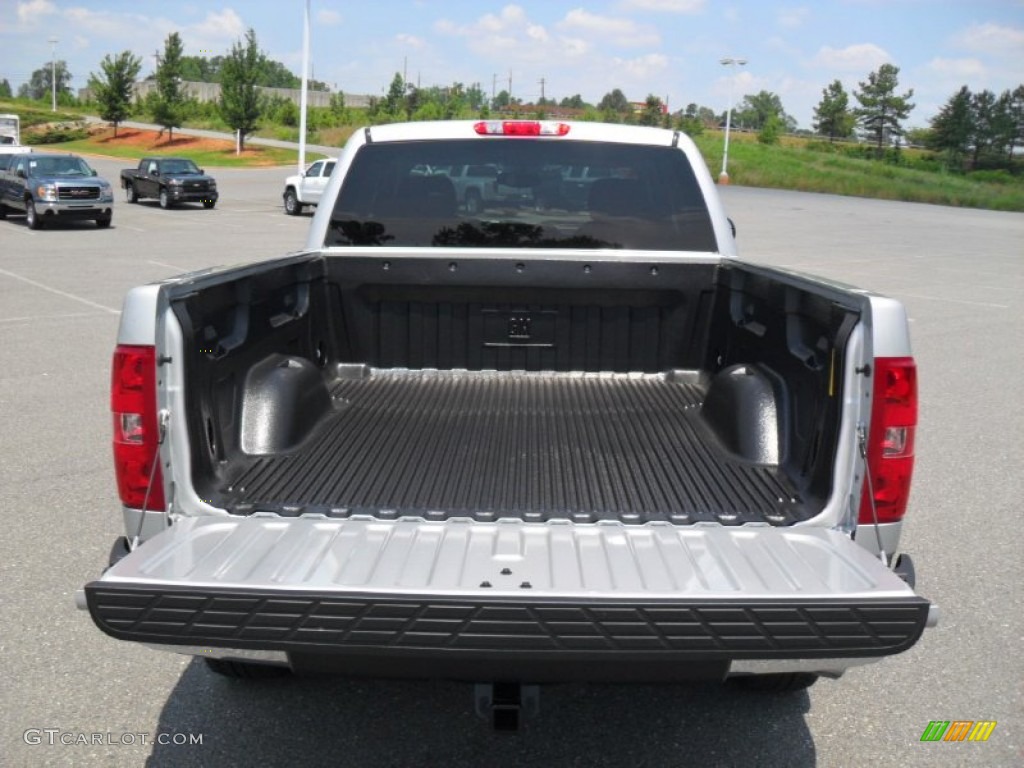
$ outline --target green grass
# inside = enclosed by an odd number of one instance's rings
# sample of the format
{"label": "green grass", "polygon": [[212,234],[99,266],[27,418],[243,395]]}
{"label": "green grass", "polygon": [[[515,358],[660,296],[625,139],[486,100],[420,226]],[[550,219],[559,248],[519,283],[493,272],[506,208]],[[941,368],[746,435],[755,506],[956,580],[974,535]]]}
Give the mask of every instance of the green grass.
{"label": "green grass", "polygon": [[[248,145],[243,156],[236,156],[233,150],[208,150],[190,149],[186,146],[178,144],[178,140],[166,147],[148,148],[131,145],[121,146],[92,138],[88,139],[46,145],[40,149],[44,151],[66,151],[115,157],[121,157],[136,160],[144,156],[169,156],[189,158],[202,167],[242,167],[284,165],[296,165],[299,154],[294,150]],[[316,160],[321,156],[315,154],[307,154],[307,160]]]}
{"label": "green grass", "polygon": [[54,113],[49,106],[44,106],[37,102],[24,99],[0,99],[0,113],[9,113],[18,115],[20,119],[20,126],[22,134],[32,127],[49,123],[64,122],[74,122],[82,119],[83,115],[79,111],[70,108],[60,107],[60,111]]}
{"label": "green grass", "polygon": [[[983,172],[965,175],[938,170],[925,170],[808,149],[801,140],[772,146],[761,145],[751,136],[733,134],[730,138],[728,170],[731,184],[774,188],[1007,211],[1024,211],[1024,177]],[[713,176],[717,177],[721,165],[723,140],[721,134],[709,132],[695,139]],[[907,162],[925,162],[908,151]]]}

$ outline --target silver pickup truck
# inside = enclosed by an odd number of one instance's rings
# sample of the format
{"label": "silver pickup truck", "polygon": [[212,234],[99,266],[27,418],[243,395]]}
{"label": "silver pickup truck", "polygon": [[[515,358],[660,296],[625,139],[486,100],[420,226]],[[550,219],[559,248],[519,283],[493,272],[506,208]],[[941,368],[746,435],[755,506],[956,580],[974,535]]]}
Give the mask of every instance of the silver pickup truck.
{"label": "silver pickup truck", "polygon": [[[682,681],[711,678],[772,691],[792,690],[910,648],[937,618],[936,607],[915,593],[912,562],[898,550],[913,464],[918,392],[904,309],[898,302],[863,290],[738,260],[731,227],[700,155],[687,136],[668,130],[583,123],[480,121],[376,126],[356,133],[344,149],[313,221],[306,250],[274,261],[191,274],[134,289],[125,300],[113,371],[114,453],[125,526],[105,573],[86,585],[78,603],[112,637],[202,657],[214,671],[239,677],[295,672],[456,679],[476,683],[476,705],[498,725],[512,725],[537,684],[566,681]],[[600,165],[611,170],[590,186],[587,206],[467,211],[444,175],[424,175],[422,167],[486,163],[520,174]]]}
{"label": "silver pickup truck", "polygon": [[41,229],[48,221],[93,219],[98,227],[105,228],[111,224],[113,209],[113,193],[111,185],[103,179],[81,158],[76,155],[34,152],[29,154],[13,155],[0,162],[0,219],[11,213],[24,213],[30,229]]}

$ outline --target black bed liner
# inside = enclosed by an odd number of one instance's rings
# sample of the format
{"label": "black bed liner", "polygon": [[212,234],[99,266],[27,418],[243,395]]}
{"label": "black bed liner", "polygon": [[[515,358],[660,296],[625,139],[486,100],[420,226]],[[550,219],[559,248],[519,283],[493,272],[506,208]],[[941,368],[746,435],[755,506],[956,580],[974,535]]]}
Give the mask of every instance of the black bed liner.
{"label": "black bed liner", "polygon": [[689,374],[595,374],[453,371],[366,370],[366,375],[339,381],[332,390],[336,411],[294,452],[253,458],[234,480],[220,489],[220,501],[232,512],[243,514],[266,510],[285,515],[319,512],[338,517],[367,512],[385,520],[412,514],[433,520],[467,516],[482,521],[512,516],[533,522],[566,517],[581,523],[608,519],[637,524],[660,519],[682,524],[706,521],[733,525],[760,521],[782,526],[807,519],[818,511],[802,500],[778,466],[749,463],[727,451],[700,418],[704,386]]}

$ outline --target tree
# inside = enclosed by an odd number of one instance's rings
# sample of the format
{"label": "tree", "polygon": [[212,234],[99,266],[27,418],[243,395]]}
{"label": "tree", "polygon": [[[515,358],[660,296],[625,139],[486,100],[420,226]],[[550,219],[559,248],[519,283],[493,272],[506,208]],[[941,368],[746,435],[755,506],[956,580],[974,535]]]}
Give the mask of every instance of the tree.
{"label": "tree", "polygon": [[219,55],[214,57],[196,56],[183,56],[181,60],[180,76],[184,81],[216,83],[220,81],[220,71],[225,57]]}
{"label": "tree", "polygon": [[168,35],[165,41],[164,51],[156,70],[157,95],[152,105],[153,119],[164,129],[169,131],[170,140],[173,140],[173,129],[181,126],[186,98],[182,89],[182,55],[183,47],[179,33],[175,32]]}
{"label": "tree", "polygon": [[402,118],[407,116],[405,108],[406,84],[401,74],[396,72],[392,80],[384,101],[384,108],[391,118]]}
{"label": "tree", "polygon": [[663,120],[664,111],[662,99],[652,94],[647,97],[643,111],[640,116],[639,121],[640,125],[653,126],[658,126]]}
{"label": "tree", "polygon": [[5,98],[11,98],[13,94],[9,81],[5,77],[0,83],[0,97]]}
{"label": "tree", "polygon": [[[292,73],[283,63],[273,60],[267,59],[264,63],[262,70],[256,84],[260,86],[267,87],[290,88],[294,89],[301,88],[301,78]],[[308,86],[312,89],[312,83]]]}
{"label": "tree", "polygon": [[758,141],[763,144],[768,145],[774,145],[779,143],[781,133],[784,127],[784,124],[779,116],[774,114],[768,116],[758,133]]}
{"label": "tree", "polygon": [[813,124],[816,132],[821,135],[828,136],[830,143],[836,138],[846,138],[852,135],[855,121],[853,114],[849,110],[849,100],[841,81],[836,79],[822,91],[823,98],[814,110],[815,120]]}
{"label": "tree", "polygon": [[995,102],[992,118],[992,149],[997,152],[1005,152],[1007,157],[1007,163],[1012,163],[1013,155],[1013,147],[1016,141],[1017,133],[1017,125],[1014,110],[1014,97],[1011,91],[1005,90]]}
{"label": "tree", "polygon": [[50,100],[52,95],[53,69],[56,73],[56,90],[58,98],[71,95],[70,83],[72,76],[68,69],[65,61],[59,60],[54,63],[47,63],[42,67],[32,72],[29,81],[21,85],[18,91],[18,97],[36,100]]}
{"label": "tree", "polygon": [[501,109],[510,106],[511,102],[511,96],[507,90],[501,90],[495,95],[493,102],[494,109]]}
{"label": "tree", "polygon": [[261,111],[260,99],[256,86],[266,58],[259,48],[254,30],[251,28],[246,32],[244,42],[236,42],[221,66],[221,92],[219,108],[222,117],[229,127],[239,132],[239,147],[244,148],[245,137],[254,131],[257,126]]}
{"label": "tree", "polygon": [[965,84],[958,92],[951,97],[930,122],[932,130],[930,148],[946,153],[947,163],[950,167],[959,167],[969,149],[973,129],[972,94]]}
{"label": "tree", "polygon": [[897,95],[899,67],[887,63],[880,66],[878,70],[870,73],[866,82],[859,82],[860,90],[853,92],[861,106],[855,110],[858,120],[866,132],[875,141],[877,154],[881,156],[884,142],[891,136],[903,136],[901,121],[906,119],[915,106],[909,100],[913,95],[913,88],[901,95]]}
{"label": "tree", "polygon": [[738,123],[746,128],[760,130],[771,116],[779,117],[780,126],[795,128],[796,122],[792,117],[786,114],[779,95],[763,90],[756,94],[745,96],[733,117],[734,122]]}
{"label": "tree", "polygon": [[580,94],[576,94],[572,96],[564,98],[559,102],[559,106],[565,108],[580,109],[584,109],[587,105]]}
{"label": "tree", "polygon": [[1011,92],[1008,107],[1008,120],[1013,129],[1007,144],[1008,160],[1012,163],[1015,146],[1019,143],[1024,144],[1024,83]]}
{"label": "tree", "polygon": [[90,73],[89,85],[99,105],[99,113],[101,118],[113,123],[115,138],[119,123],[129,116],[131,109],[133,84],[141,69],[142,60],[127,50],[115,56],[106,55],[100,65],[102,72],[101,76]]}
{"label": "tree", "polygon": [[976,168],[981,155],[990,151],[994,142],[994,130],[996,98],[994,93],[986,89],[972,96],[971,103],[972,128],[971,133],[972,154],[971,165]]}
{"label": "tree", "polygon": [[604,112],[621,113],[631,112],[632,106],[629,101],[621,90],[617,88],[604,95],[598,105],[598,109]]}
{"label": "tree", "polygon": [[330,111],[335,121],[339,124],[347,123],[348,115],[348,111],[346,105],[345,97],[343,92],[338,92],[330,95]]}

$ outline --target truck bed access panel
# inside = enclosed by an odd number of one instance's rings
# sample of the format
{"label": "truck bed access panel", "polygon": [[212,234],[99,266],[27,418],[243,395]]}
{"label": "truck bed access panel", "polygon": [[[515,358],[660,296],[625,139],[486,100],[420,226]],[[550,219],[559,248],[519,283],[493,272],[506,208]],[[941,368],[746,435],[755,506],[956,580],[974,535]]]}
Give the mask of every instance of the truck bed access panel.
{"label": "truck bed access panel", "polygon": [[200,496],[236,514],[302,515],[447,518],[648,522],[788,525],[819,513],[830,490],[834,443],[840,415],[843,349],[857,312],[761,276],[707,263],[536,261],[329,256],[322,260],[295,261],[252,279],[194,284],[171,302],[186,338],[193,481]]}

